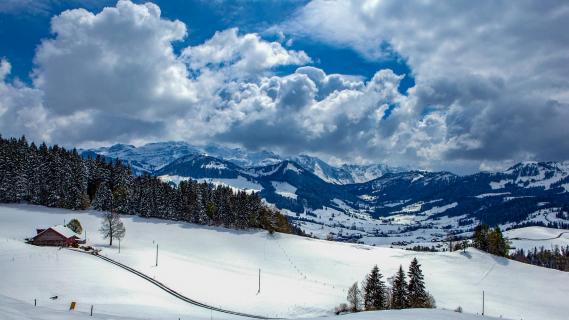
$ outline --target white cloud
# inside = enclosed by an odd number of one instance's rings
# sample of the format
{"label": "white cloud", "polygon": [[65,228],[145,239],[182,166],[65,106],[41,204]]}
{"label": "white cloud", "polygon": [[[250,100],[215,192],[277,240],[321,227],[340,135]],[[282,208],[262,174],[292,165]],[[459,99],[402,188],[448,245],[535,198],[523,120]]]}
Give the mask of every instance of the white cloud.
{"label": "white cloud", "polygon": [[198,70],[206,68],[212,69],[227,69],[228,76],[241,77],[241,78],[261,75],[272,68],[285,65],[301,65],[311,62],[310,58],[302,51],[287,50],[278,42],[268,42],[261,39],[259,35],[252,33],[239,36],[237,28],[232,28],[227,30],[215,33],[213,37],[202,44],[184,49],[181,56],[185,61],[189,64],[190,68]]}
{"label": "white cloud", "polygon": [[97,110],[125,115],[132,115],[144,119],[151,119],[158,112],[177,112],[188,104],[197,100],[197,91],[183,63],[178,60],[172,49],[171,42],[183,39],[186,33],[186,26],[181,22],[161,19],[159,7],[151,3],[136,5],[128,1],[119,1],[116,7],[107,7],[97,15],[83,9],[69,10],[53,18],[51,26],[56,38],[44,40],[37,50],[35,60],[34,85],[45,92],[45,102],[48,108],[54,112],[63,114],[85,110]]}
{"label": "white cloud", "polygon": [[[349,45],[368,59],[377,60],[396,52],[404,58],[411,68],[417,85],[410,93],[410,99],[416,99],[412,112],[415,116],[404,118],[398,128],[413,128],[417,135],[427,132],[441,136],[421,142],[421,147],[413,144],[398,147],[413,148],[426,160],[438,158],[484,161],[498,161],[530,157],[541,160],[569,158],[569,145],[566,138],[569,134],[569,85],[569,39],[565,30],[569,29],[569,3],[562,1],[516,1],[455,1],[451,2],[433,1],[325,1],[315,0],[310,3],[293,18],[277,28],[289,35],[307,37],[344,47]],[[393,149],[385,149],[384,154],[388,156]],[[425,121],[436,116],[438,120],[433,122]]]}
{"label": "white cloud", "polygon": [[47,139],[53,127],[47,118],[47,112],[43,106],[42,99],[43,94],[40,90],[29,88],[18,83],[10,83],[5,78],[10,74],[11,66],[7,60],[3,59],[0,62],[0,127],[4,136],[18,136],[25,134],[37,139]]}

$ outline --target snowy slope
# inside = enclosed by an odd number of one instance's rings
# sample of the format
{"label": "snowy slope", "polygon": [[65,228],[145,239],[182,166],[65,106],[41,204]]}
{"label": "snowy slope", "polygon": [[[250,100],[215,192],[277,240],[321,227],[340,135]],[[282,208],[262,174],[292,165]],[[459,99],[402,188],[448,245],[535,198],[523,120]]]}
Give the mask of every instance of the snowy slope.
{"label": "snowy slope", "polygon": [[[103,253],[152,276],[182,293],[200,301],[243,312],[283,317],[313,317],[328,314],[333,307],[345,300],[346,288],[363,277],[374,264],[378,264],[385,275],[391,276],[402,263],[406,267],[415,255],[423,265],[428,287],[436,298],[438,307],[453,309],[460,305],[468,313],[479,313],[481,291],[486,290],[486,315],[520,319],[564,319],[569,310],[563,299],[569,294],[569,274],[494,257],[474,250],[464,253],[420,253],[393,249],[324,241],[279,234],[272,236],[260,231],[235,231],[160,220],[124,217],[128,236],[122,241],[122,251],[119,255],[116,248],[108,248],[97,232],[100,222],[100,212],[79,212],[22,205],[16,206],[0,206],[0,274],[4,275],[0,287],[0,294],[24,301],[38,297],[42,305],[61,310],[72,300],[78,300],[80,307],[94,304],[105,313],[128,316],[136,309],[157,319],[175,318],[180,314],[202,317],[205,312],[179,302],[148,284],[95,258],[54,248],[43,248],[26,245],[20,240],[32,234],[36,226],[57,224],[74,217],[78,217],[86,229],[89,242],[103,248]],[[258,268],[262,269],[261,293],[257,295]],[[160,247],[159,266],[154,268],[156,244]],[[52,295],[59,295],[60,299],[53,301],[46,299]]]}
{"label": "snowy slope", "polygon": [[536,248],[544,247],[544,249],[551,249],[556,246],[561,247],[569,246],[569,230],[548,228],[535,226],[527,227],[505,231],[503,235],[511,241],[511,246],[517,249],[521,249],[528,250]]}
{"label": "snowy slope", "polygon": [[[118,317],[113,315],[103,314],[95,312],[92,317],[86,312],[76,310],[72,312],[67,311],[55,310],[41,306],[33,307],[30,304],[0,295],[0,317],[4,320],[98,320],[102,319],[111,320],[131,320],[140,319],[140,317]],[[415,320],[419,319],[424,320],[478,320],[483,318],[481,316],[466,314],[460,314],[445,310],[438,310],[393,310],[377,312],[363,312],[355,314],[343,315],[336,318],[339,320],[374,320],[380,318],[383,320]],[[492,317],[485,317],[482,319],[497,319]],[[313,319],[330,319],[329,317]]]}

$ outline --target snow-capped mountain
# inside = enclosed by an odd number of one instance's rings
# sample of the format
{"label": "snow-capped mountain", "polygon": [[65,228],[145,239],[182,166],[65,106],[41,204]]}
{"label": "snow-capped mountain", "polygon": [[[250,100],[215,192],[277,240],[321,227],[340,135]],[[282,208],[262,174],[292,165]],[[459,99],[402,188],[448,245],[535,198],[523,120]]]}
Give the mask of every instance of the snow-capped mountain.
{"label": "snow-capped mountain", "polygon": [[221,159],[199,154],[190,154],[192,155],[183,156],[164,166],[153,173],[160,176],[165,175],[172,175],[184,177],[191,177],[196,179],[203,178],[237,178],[243,170],[238,166],[231,162],[227,161]]}
{"label": "snow-capped mountain", "polygon": [[335,184],[346,184],[361,183],[373,180],[382,176],[387,173],[403,172],[406,169],[399,167],[391,167],[384,164],[359,165],[353,164],[344,164],[338,167],[330,165],[319,158],[306,155],[300,155],[298,156],[289,158],[327,182]]}
{"label": "snow-capped mountain", "polygon": [[249,151],[239,148],[231,148],[213,144],[201,146],[192,145],[185,142],[173,141],[166,142],[150,143],[137,147],[130,145],[120,144],[116,144],[110,147],[104,147],[80,151],[85,156],[90,156],[98,154],[110,158],[120,159],[129,163],[137,173],[152,173],[180,158],[190,155],[201,155],[213,157],[233,163],[241,167],[249,167],[273,164],[283,160],[277,155],[268,151]]}
{"label": "snow-capped mountain", "polygon": [[177,159],[188,155],[202,153],[199,149],[191,145],[184,142],[175,142],[165,142],[149,143],[139,147],[123,144],[116,144],[112,146],[85,150],[80,151],[84,155],[98,154],[110,158],[120,159],[129,163],[136,172],[152,172],[159,169]]}
{"label": "snow-capped mountain", "polygon": [[[277,154],[267,150],[251,151],[240,148],[232,148],[214,144],[209,144],[202,146],[191,145],[185,142],[170,141],[166,142],[151,143],[137,147],[131,145],[117,144],[111,146],[85,150],[80,151],[85,156],[92,156],[99,155],[113,159],[120,159],[129,163],[132,167],[135,173],[153,173],[176,160],[189,155],[202,155],[217,158],[234,164],[242,168],[249,168],[265,166],[279,163],[285,159]],[[392,167],[383,164],[361,165],[345,164],[339,167],[331,165],[316,157],[304,155],[286,158],[295,162],[305,169],[327,182],[335,184],[349,184],[366,182],[377,178],[387,173],[406,171],[402,168]]]}
{"label": "snow-capped mountain", "polygon": [[460,176],[447,172],[410,171],[379,165],[360,166],[350,165],[335,167],[318,158],[304,155],[282,160],[280,156],[267,151],[251,152],[237,148],[229,148],[213,145],[198,147],[178,142],[166,142],[137,147],[122,145],[83,151],[84,155],[100,154],[108,158],[119,158],[128,162],[137,170],[161,176],[163,180],[176,183],[183,179],[192,178],[212,183],[228,185],[236,189],[257,192],[267,201],[302,222],[310,221],[314,225],[332,225],[353,228],[352,224],[364,221],[371,226],[379,220],[390,219],[415,224],[430,224],[445,221],[461,225],[469,221],[484,221],[491,224],[505,224],[531,222],[548,224],[558,218],[552,216],[543,221],[536,212],[560,212],[569,211],[569,162],[523,162],[501,172],[482,172],[466,176]]}
{"label": "snow-capped mountain", "polygon": [[343,164],[340,169],[350,174],[352,178],[352,183],[362,183],[376,179],[386,174],[391,173],[396,173],[408,171],[410,170],[408,168],[398,167],[394,167],[383,164],[356,165],[352,164]]}

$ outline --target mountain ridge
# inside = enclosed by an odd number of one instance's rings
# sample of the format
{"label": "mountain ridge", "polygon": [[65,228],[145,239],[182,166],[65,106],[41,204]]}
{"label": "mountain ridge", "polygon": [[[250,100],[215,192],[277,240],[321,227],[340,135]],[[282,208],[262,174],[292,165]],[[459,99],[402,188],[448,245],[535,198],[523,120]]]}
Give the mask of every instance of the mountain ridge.
{"label": "mountain ridge", "polygon": [[[379,223],[403,224],[408,228],[428,228],[434,226],[449,228],[467,227],[479,222],[507,226],[513,224],[568,224],[569,214],[564,218],[564,212],[569,212],[569,161],[551,162],[522,162],[500,172],[480,172],[463,176],[444,171],[406,170],[387,170],[369,181],[351,183],[340,170],[315,157],[304,155],[288,158],[282,158],[271,152],[262,152],[255,155],[269,155],[268,160],[261,156],[256,158],[258,166],[241,166],[233,161],[250,164],[256,161],[247,160],[247,153],[239,149],[222,149],[210,148],[208,155],[183,143],[170,150],[173,145],[161,144],[149,145],[150,160],[142,161],[140,149],[127,145],[105,148],[103,156],[109,158],[113,155],[127,155],[126,161],[140,169],[154,167],[159,169],[146,172],[175,183],[185,179],[191,178],[259,193],[265,201],[275,206],[307,229],[315,232],[324,227],[334,230],[336,238],[352,241],[354,232],[365,239],[365,234],[373,233],[373,226]],[[232,161],[211,155],[214,151],[233,159]],[[92,156],[97,153],[93,150],[82,151],[83,156]],[[543,217],[545,211],[556,214]]]}

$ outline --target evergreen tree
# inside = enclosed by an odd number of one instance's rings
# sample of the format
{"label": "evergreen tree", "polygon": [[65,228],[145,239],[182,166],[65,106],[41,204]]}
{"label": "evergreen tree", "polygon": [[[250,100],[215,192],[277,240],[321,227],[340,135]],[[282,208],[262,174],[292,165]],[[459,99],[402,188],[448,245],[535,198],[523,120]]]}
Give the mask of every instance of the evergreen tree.
{"label": "evergreen tree", "polygon": [[74,218],[69,221],[66,226],[73,231],[78,234],[80,234],[83,232],[83,228],[79,220]]}
{"label": "evergreen tree", "polygon": [[383,275],[379,272],[379,268],[376,264],[372,269],[370,273],[367,277],[365,281],[364,290],[364,306],[366,311],[375,310],[380,310],[384,309],[387,305],[386,294],[386,288],[385,284],[382,279]]}
{"label": "evergreen tree", "polygon": [[488,251],[489,244],[488,243],[488,238],[489,226],[485,224],[481,224],[477,226],[476,226],[474,231],[473,240],[474,247],[480,250],[484,251]]}
{"label": "evergreen tree", "polygon": [[408,306],[412,308],[425,308],[429,307],[429,297],[428,293],[425,288],[424,279],[421,268],[421,266],[415,257],[411,262],[408,273],[409,281],[407,289],[408,297]]}
{"label": "evergreen tree", "polygon": [[407,284],[402,266],[401,265],[394,278],[393,284],[391,292],[391,309],[403,309],[408,307],[408,301]]}
{"label": "evergreen tree", "polygon": [[498,226],[491,230],[488,225],[483,224],[476,227],[474,233],[473,238],[473,243],[475,248],[482,250],[495,255],[502,256],[506,257],[508,255],[509,247],[507,240],[504,237],[499,227]]}
{"label": "evergreen tree", "polygon": [[105,211],[109,211],[113,210],[113,196],[106,182],[102,182],[97,191],[95,198],[93,202],[93,208],[97,210]]}
{"label": "evergreen tree", "polygon": [[489,252],[496,255],[505,257],[508,255],[509,247],[506,239],[504,238],[499,226],[496,226],[489,234],[488,236]]}

